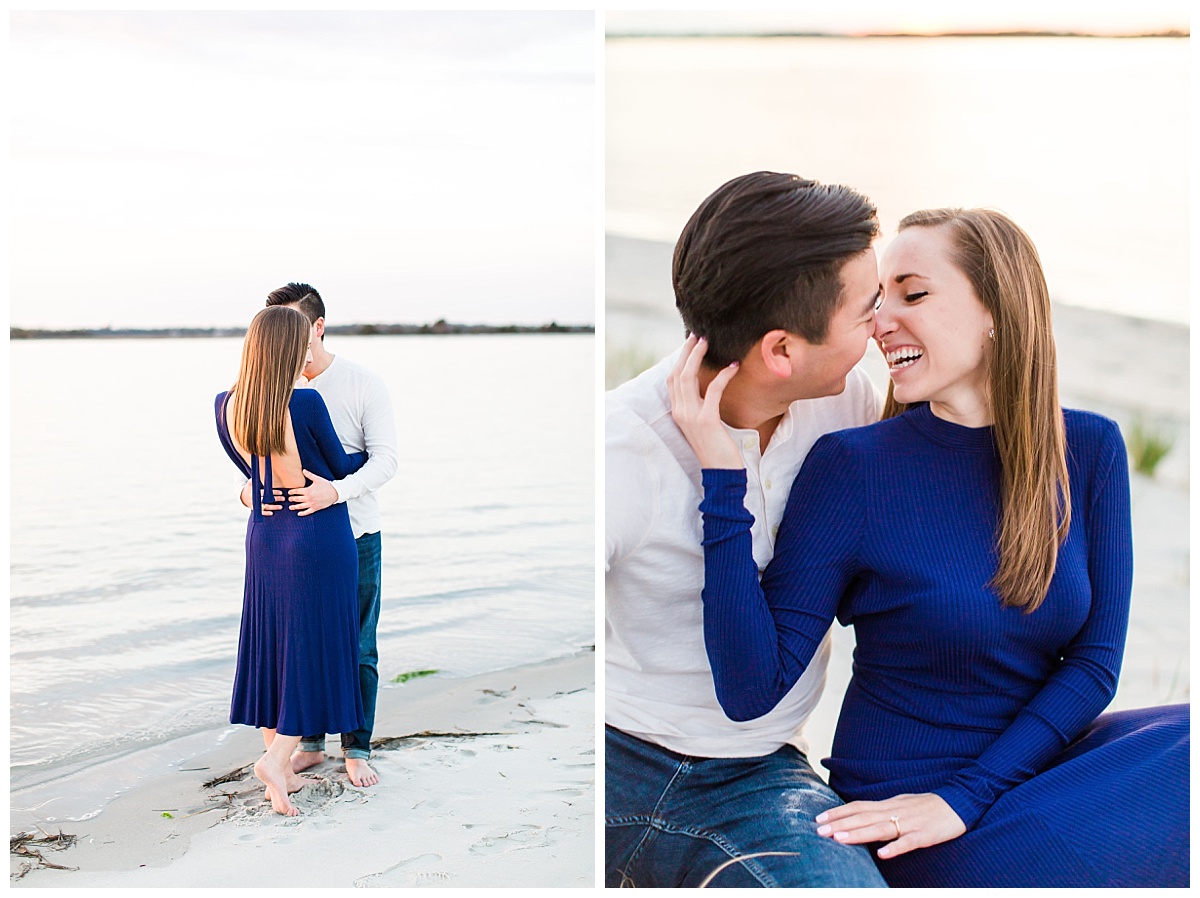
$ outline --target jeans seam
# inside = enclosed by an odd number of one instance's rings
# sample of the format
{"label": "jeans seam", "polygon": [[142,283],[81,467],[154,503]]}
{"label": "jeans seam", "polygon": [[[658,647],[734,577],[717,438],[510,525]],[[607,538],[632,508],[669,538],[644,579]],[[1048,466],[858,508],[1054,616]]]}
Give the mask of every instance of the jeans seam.
{"label": "jeans seam", "polygon": [[631,852],[628,858],[624,869],[619,870],[622,876],[622,886],[626,878],[633,882],[627,871],[634,868],[639,857],[646,847],[651,835],[656,831],[666,831],[661,827],[656,825],[659,819],[658,814],[659,810],[686,768],[691,769],[690,759],[685,758],[678,763],[670,780],[660,794],[659,798],[646,821],[646,831]]}
{"label": "jeans seam", "polygon": [[649,836],[654,832],[674,835],[680,835],[705,841],[717,847],[730,858],[740,860],[745,871],[764,887],[777,887],[778,885],[770,873],[752,859],[742,859],[748,856],[720,834],[709,830],[675,825],[656,816],[634,815],[618,817],[605,817],[605,826],[622,826],[643,825],[648,830],[631,853],[624,869],[617,869],[622,876],[632,881],[626,869],[632,869],[649,840]]}

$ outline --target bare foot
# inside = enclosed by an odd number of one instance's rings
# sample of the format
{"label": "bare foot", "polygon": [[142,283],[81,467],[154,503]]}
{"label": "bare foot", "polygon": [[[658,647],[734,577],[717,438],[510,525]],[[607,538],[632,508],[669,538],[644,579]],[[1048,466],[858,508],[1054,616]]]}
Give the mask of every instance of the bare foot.
{"label": "bare foot", "polygon": [[[297,792],[313,782],[311,779],[299,776],[290,769],[285,769],[285,777],[287,793],[292,794]],[[266,796],[268,800],[272,800],[272,788],[268,785],[266,788]]]}
{"label": "bare foot", "polygon": [[372,786],[379,782],[379,778],[365,759],[347,758],[346,763],[347,774],[352,784],[358,787]]}
{"label": "bare foot", "polygon": [[299,773],[323,762],[326,758],[324,751],[308,752],[310,751],[295,751],[291,757],[291,768],[293,773]]}
{"label": "bare foot", "polygon": [[289,794],[298,792],[307,785],[314,782],[312,779],[299,776],[290,768],[285,768],[285,777],[287,785],[287,790]]}
{"label": "bare foot", "polygon": [[287,780],[284,765],[276,766],[272,765],[269,756],[263,756],[254,764],[254,773],[266,787],[266,795],[276,813],[288,816],[298,816],[300,812],[290,801],[287,796]]}

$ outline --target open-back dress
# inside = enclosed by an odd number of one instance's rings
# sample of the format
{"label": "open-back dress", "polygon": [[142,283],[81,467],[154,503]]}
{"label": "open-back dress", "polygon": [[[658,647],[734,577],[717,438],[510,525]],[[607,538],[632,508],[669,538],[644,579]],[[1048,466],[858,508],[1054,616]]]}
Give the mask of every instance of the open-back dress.
{"label": "open-back dress", "polygon": [[[228,391],[215,397],[216,425],[224,449],[241,472],[252,481],[253,506],[247,526],[244,600],[230,719],[234,723],[275,729],[282,735],[352,732],[363,723],[358,671],[357,552],[344,502],[304,516],[289,510],[285,499],[282,510],[263,516],[259,490],[273,496],[271,458],[264,459],[264,476],[260,479],[257,455],[248,466],[230,438],[225,409]],[[295,389],[288,406],[303,469],[329,480],[341,479],[364,465],[368,454],[344,452],[321,395],[314,389]]]}

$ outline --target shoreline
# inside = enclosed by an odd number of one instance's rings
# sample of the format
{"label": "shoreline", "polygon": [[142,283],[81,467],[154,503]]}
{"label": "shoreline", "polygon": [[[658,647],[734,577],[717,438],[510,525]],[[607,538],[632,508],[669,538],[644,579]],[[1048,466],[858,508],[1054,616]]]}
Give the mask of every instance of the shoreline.
{"label": "shoreline", "polygon": [[[325,332],[331,335],[367,336],[434,336],[457,335],[537,334],[595,334],[595,325],[561,325],[556,322],[542,325],[473,325],[450,323],[440,320],[432,324],[351,324],[329,326]],[[148,339],[183,338],[243,337],[246,329],[243,325],[234,327],[100,328],[48,329],[10,327],[10,340],[75,339]]]}
{"label": "shoreline", "polygon": [[[10,887],[272,886],[592,886],[594,882],[595,652],[586,650],[570,656],[459,679],[431,677],[380,692],[372,763],[381,778],[378,786],[360,789],[349,784],[334,737],[327,745],[327,760],[306,773],[314,781],[292,797],[302,815],[291,819],[272,813],[248,767],[262,754],[261,736],[249,727],[226,726],[125,755],[10,794],[10,831],[74,835],[74,844],[62,850],[30,844],[46,861],[72,870],[38,868],[35,858],[10,855]],[[135,769],[132,779],[98,814],[77,822],[48,822],[65,792],[96,786],[110,766]],[[33,867],[18,879],[24,863]]]}

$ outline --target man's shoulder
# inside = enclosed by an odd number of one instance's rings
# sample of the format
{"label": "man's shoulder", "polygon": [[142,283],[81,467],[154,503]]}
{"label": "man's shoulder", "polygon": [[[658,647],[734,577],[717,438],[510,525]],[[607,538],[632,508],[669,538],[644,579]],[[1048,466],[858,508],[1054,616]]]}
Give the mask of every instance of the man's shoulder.
{"label": "man's shoulder", "polygon": [[335,356],[331,366],[339,376],[351,379],[374,382],[383,385],[383,379],[373,370],[355,361],[348,359],[341,354]]}
{"label": "man's shoulder", "polygon": [[673,364],[673,358],[668,358],[605,394],[605,430],[606,438],[654,427],[671,415],[666,380]]}

